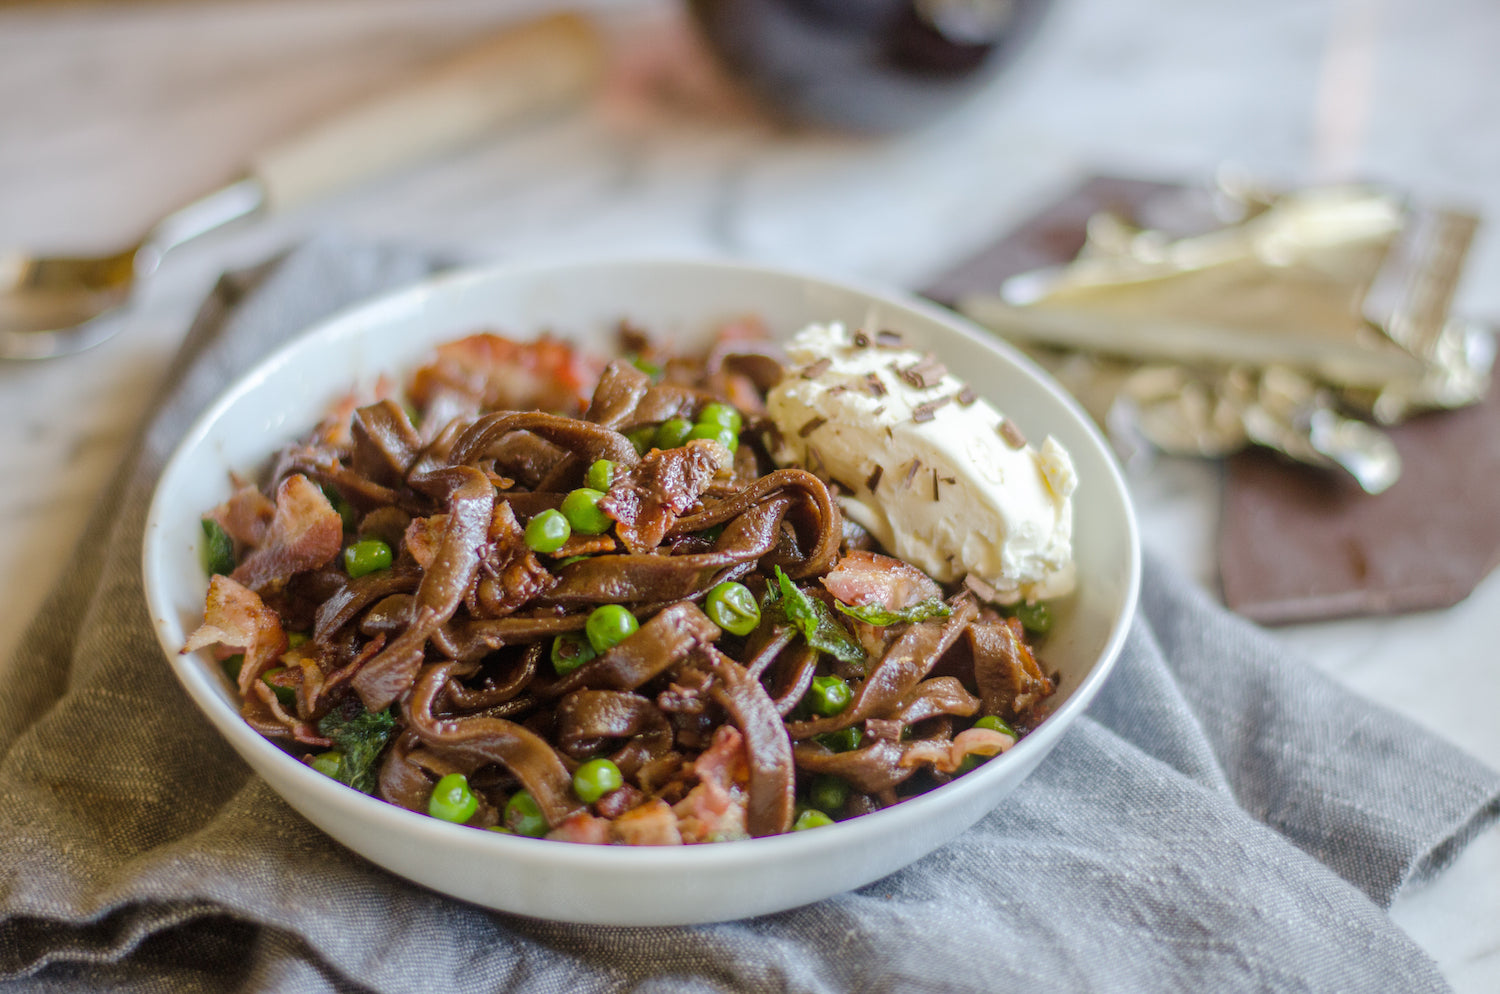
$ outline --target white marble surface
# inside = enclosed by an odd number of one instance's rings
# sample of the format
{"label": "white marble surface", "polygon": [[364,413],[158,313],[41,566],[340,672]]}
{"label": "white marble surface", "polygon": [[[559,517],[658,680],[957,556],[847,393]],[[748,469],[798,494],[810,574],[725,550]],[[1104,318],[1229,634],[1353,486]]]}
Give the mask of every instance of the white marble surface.
{"label": "white marble surface", "polygon": [[[715,252],[918,286],[1088,167],[1163,177],[1199,176],[1230,160],[1282,181],[1369,175],[1500,218],[1500,10],[1487,0],[1275,0],[1233,5],[1164,0],[1064,0],[1004,84],[958,114],[902,138],[880,141],[780,130],[682,64],[669,3],[600,0],[621,52],[611,91],[573,115],[482,143],[458,155],[299,212],[213,235],[171,256],[118,337],[86,355],[34,365],[0,364],[0,656],[3,660],[66,558],[96,503],[199,300],[217,274],[324,229],[430,246],[475,259],[615,248]],[[162,213],[230,178],[252,150],[526,9],[550,6],[501,0],[224,0],[220,2],[32,5],[0,9],[0,240],[53,249],[105,248],[126,242]],[[1285,629],[1279,635],[1310,662],[1496,765],[1500,765],[1500,671],[1492,646],[1500,604],[1500,576],[1492,576],[1470,600],[1447,612]],[[1500,991],[1500,829],[1491,829],[1436,881],[1407,889],[1391,911],[1462,992]],[[1211,465],[1166,460],[1133,481],[1148,544],[1211,585],[1219,474]],[[1500,316],[1500,227],[1483,231],[1459,297],[1466,312]]]}

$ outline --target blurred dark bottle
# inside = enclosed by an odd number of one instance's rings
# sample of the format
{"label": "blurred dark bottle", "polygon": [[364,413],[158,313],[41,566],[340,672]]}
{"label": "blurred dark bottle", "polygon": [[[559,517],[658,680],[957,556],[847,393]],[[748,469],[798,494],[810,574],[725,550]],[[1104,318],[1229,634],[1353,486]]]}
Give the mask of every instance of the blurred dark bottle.
{"label": "blurred dark bottle", "polygon": [[731,70],[777,110],[792,117],[862,131],[889,131],[926,123],[955,106],[987,83],[1028,40],[1050,0],[690,0],[690,5],[708,41]]}

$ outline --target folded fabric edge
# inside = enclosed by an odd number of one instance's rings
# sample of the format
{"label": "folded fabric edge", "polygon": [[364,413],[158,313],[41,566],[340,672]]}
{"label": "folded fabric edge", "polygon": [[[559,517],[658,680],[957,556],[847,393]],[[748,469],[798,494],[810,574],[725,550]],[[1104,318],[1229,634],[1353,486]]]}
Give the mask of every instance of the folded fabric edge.
{"label": "folded fabric edge", "polygon": [[1398,883],[1392,896],[1399,895],[1407,886],[1428,882],[1445,870],[1465,848],[1485,832],[1500,825],[1500,790],[1492,793],[1455,821],[1452,830],[1435,841],[1425,854],[1414,860]]}
{"label": "folded fabric edge", "polygon": [[86,922],[42,916],[20,916],[0,923],[0,985],[21,984],[26,990],[35,985],[48,989],[76,989],[260,991],[281,989],[342,991],[369,990],[340,971],[296,933],[245,918],[212,900],[180,903],[144,901],[113,906]]}
{"label": "folded fabric edge", "polygon": [[[17,916],[0,922],[0,980],[15,980],[33,976],[51,966],[70,963],[83,964],[112,963],[131,955],[145,940],[164,931],[207,917],[227,917],[230,913],[212,902],[194,901],[181,904],[130,904],[108,908],[92,919],[85,921],[39,916]],[[60,930],[69,941],[57,942]]]}

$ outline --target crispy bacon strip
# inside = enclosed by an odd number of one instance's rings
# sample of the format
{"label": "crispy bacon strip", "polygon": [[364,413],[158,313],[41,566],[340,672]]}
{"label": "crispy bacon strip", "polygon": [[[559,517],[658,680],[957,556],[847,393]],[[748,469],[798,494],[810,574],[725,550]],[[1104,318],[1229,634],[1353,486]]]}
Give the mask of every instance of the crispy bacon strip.
{"label": "crispy bacon strip", "polygon": [[666,450],[653,450],[636,465],[620,472],[599,507],[617,521],[616,532],[630,553],[642,553],[655,549],[680,516],[698,503],[699,497],[716,476],[730,468],[732,456],[725,447],[715,440],[695,439],[680,447]]}
{"label": "crispy bacon strip", "polygon": [[222,527],[238,547],[257,547],[264,541],[276,508],[275,503],[269,499],[254,484],[246,484],[238,488],[230,498],[210,512],[208,516]]}
{"label": "crispy bacon strip", "polygon": [[288,643],[278,615],[266,606],[257,594],[230,577],[215,575],[211,578],[206,600],[204,623],[190,635],[182,649],[183,654],[217,644],[228,648],[241,650],[244,656],[237,683],[242,698],[247,697],[262,674],[273,666],[287,648]]}
{"label": "crispy bacon strip", "polygon": [[340,552],[342,539],[342,520],[319,487],[299,473],[285,478],[277,489],[274,513],[261,546],[257,548],[231,574],[236,581],[258,593],[284,584],[295,574],[312,570],[327,564]]}
{"label": "crispy bacon strip", "polygon": [[561,341],[545,336],[533,342],[518,342],[490,333],[481,333],[437,346],[435,360],[416,372],[411,391],[413,401],[424,408],[445,393],[469,399],[477,408],[518,410],[523,409],[563,410],[572,413],[582,410],[589,386],[599,377],[598,362]]}
{"label": "crispy bacon strip", "polygon": [[927,764],[944,773],[955,773],[968,755],[992,756],[1005,752],[1015,744],[1016,739],[1001,732],[984,728],[971,728],[962,732],[950,742],[927,740],[909,743],[898,764],[904,767],[914,767],[921,764]]}
{"label": "crispy bacon strip", "polygon": [[891,611],[899,611],[924,601],[943,596],[939,585],[917,567],[896,558],[867,551],[857,550],[846,553],[820,581],[843,604],[862,606],[877,605]]}
{"label": "crispy bacon strip", "polygon": [[733,725],[722,725],[715,731],[710,747],[693,762],[693,772],[700,781],[673,809],[683,841],[688,844],[738,838],[746,836],[745,788],[751,775],[744,737]]}
{"label": "crispy bacon strip", "polygon": [[668,845],[681,845],[684,841],[678,826],[678,818],[672,807],[658,798],[646,802],[615,818],[611,825],[612,840],[627,845],[655,846]]}

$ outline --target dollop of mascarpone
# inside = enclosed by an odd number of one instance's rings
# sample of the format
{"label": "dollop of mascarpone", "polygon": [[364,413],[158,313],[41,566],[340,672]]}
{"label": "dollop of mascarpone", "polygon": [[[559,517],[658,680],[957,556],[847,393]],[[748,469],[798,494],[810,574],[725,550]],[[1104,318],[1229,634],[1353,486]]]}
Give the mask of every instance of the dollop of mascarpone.
{"label": "dollop of mascarpone", "polygon": [[860,343],[839,323],[804,328],[787,346],[792,368],[767,397],[767,410],[781,437],[773,456],[783,465],[798,464],[842,485],[841,508],[892,553],[946,583],[971,574],[993,587],[1002,603],[1050,598],[1070,593],[1074,586],[1071,497],[1078,481],[1068,452],[1050,436],[1036,449],[990,404],[966,391],[963,383],[907,348]]}

